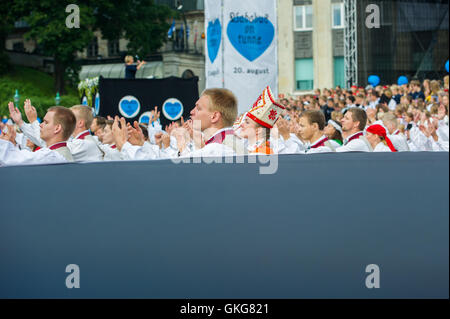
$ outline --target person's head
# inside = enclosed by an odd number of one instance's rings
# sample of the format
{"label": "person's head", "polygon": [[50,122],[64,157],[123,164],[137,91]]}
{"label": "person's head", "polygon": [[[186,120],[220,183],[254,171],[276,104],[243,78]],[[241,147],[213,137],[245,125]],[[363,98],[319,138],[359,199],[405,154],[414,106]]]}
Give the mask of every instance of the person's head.
{"label": "person's head", "polygon": [[448,94],[443,94],[441,98],[442,102],[443,105],[448,108],[449,106],[449,98]]}
{"label": "person's head", "polygon": [[112,126],[113,128],[114,121],[110,120],[108,120],[105,122],[105,126],[103,130],[102,141],[103,144],[112,145],[114,144],[114,139],[112,131]]}
{"label": "person's head", "polygon": [[270,129],[266,128],[247,116],[242,123],[241,126],[240,136],[244,138],[251,140],[249,141],[254,141],[262,139],[269,140],[270,138]]}
{"label": "person's head", "polygon": [[414,81],[411,81],[411,86],[414,92],[420,92],[421,90],[421,85],[420,81],[416,80],[412,80]]}
{"label": "person's head", "polygon": [[323,106],[323,105],[327,104],[327,100],[326,96],[320,96],[319,99],[319,104]]}
{"label": "person's head", "polygon": [[405,121],[408,123],[412,122],[414,119],[414,114],[411,112],[407,112],[405,115]]}
{"label": "person's head", "polygon": [[347,97],[346,101],[347,105],[354,105],[355,103],[355,97],[351,95]]}
{"label": "person's head", "polygon": [[450,79],[449,75],[446,75],[444,78],[444,89],[448,89],[447,90],[449,89],[449,79]]}
{"label": "person's head", "polygon": [[376,124],[368,127],[366,131],[366,137],[369,142],[374,150],[378,144],[382,143],[387,146],[389,147],[392,152],[396,152],[397,151],[393,145],[387,134],[386,130],[382,125]]}
{"label": "person's head", "polygon": [[72,134],[75,128],[76,124],[76,118],[73,112],[69,109],[59,106],[55,106],[48,109],[46,114],[43,120],[40,125],[40,136],[47,144],[56,142],[67,141]]}
{"label": "person's head", "polygon": [[97,131],[100,129],[104,129],[104,128],[106,124],[106,118],[99,116],[94,117],[94,118],[90,127],[90,130],[93,134],[98,136]]}
{"label": "person's head", "polygon": [[384,114],[382,120],[384,125],[387,129],[389,134],[393,134],[398,128],[399,123],[398,122],[397,118],[393,113],[389,112]]}
{"label": "person's head", "polygon": [[438,81],[434,80],[432,82],[431,80],[430,86],[431,94],[437,96],[439,91],[440,91],[440,83]]}
{"label": "person's head", "polygon": [[91,127],[93,120],[92,108],[82,105],[77,105],[72,107],[71,108],[71,112],[72,111],[76,118],[76,125],[74,133],[75,134],[82,132],[89,129]]}
{"label": "person's head", "polygon": [[361,105],[363,105],[365,101],[364,102],[365,98],[365,97],[363,93],[358,93],[356,96],[356,101],[355,99],[356,104]]}
{"label": "person's head", "polygon": [[343,114],[341,111],[333,111],[331,114],[331,119],[336,122],[341,123],[341,121],[344,115]]}
{"label": "person's head", "polygon": [[231,91],[224,89],[217,88],[215,89],[208,89],[203,92],[195,107],[191,112],[191,118],[195,121],[201,121],[201,130],[204,131],[210,128],[220,129],[233,126],[238,114],[237,105],[237,99]]}
{"label": "person's head", "polygon": [[325,117],[322,111],[312,110],[310,111],[306,111],[301,114],[299,120],[299,134],[303,140],[313,142],[313,139],[317,138],[318,135],[322,135],[325,127]]}
{"label": "person's head", "polygon": [[327,102],[327,106],[330,108],[334,108],[333,109],[335,108],[335,104],[333,98],[328,98]]}
{"label": "person's head", "polygon": [[410,95],[404,95],[403,97],[402,95],[400,102],[401,104],[405,104],[409,105],[412,104],[413,100],[412,96]]}
{"label": "person's head", "polygon": [[359,132],[364,130],[366,126],[367,122],[367,115],[365,111],[361,109],[357,108],[350,108],[346,113],[341,121],[342,125],[343,132],[346,133],[351,134]]}
{"label": "person's head", "polygon": [[337,121],[330,120],[324,130],[324,135],[326,135],[330,140],[334,140],[343,141],[342,135],[341,130],[342,132],[342,128],[340,124],[341,123],[335,122]]}
{"label": "person's head", "polygon": [[125,63],[128,64],[132,64],[134,63],[134,59],[133,56],[129,55],[128,54],[125,58]]}

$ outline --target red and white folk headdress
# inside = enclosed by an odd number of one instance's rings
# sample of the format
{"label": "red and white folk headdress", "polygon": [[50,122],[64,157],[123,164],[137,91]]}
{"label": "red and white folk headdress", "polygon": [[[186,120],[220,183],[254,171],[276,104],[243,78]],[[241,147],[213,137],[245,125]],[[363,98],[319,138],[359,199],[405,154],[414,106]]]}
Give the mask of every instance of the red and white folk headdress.
{"label": "red and white folk headdress", "polygon": [[247,116],[259,124],[267,128],[272,129],[275,124],[280,116],[285,107],[275,102],[272,92],[269,85],[263,92],[254,104],[252,109],[247,113]]}

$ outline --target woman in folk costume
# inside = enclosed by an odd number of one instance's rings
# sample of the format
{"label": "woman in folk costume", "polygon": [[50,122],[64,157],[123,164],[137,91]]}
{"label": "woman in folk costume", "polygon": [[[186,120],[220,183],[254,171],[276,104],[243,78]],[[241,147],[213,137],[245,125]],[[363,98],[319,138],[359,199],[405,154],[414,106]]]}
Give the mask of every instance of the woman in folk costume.
{"label": "woman in folk costume", "polygon": [[374,150],[374,152],[397,152],[397,151],[391,141],[387,135],[386,129],[382,126],[378,124],[369,126],[366,130],[366,137],[369,142]]}
{"label": "woman in folk costume", "polygon": [[343,131],[342,130],[342,126],[337,122],[333,120],[329,120],[327,125],[324,130],[324,133],[328,138],[333,147],[336,148],[341,147],[343,144],[343,139],[342,135]]}
{"label": "woman in folk costume", "polygon": [[281,104],[276,103],[270,88],[268,86],[263,92],[254,105],[252,109],[243,116],[240,126],[240,136],[248,140],[248,148],[249,154],[260,154],[267,155],[274,154],[273,150],[270,144],[270,131],[276,123],[282,112],[285,108]]}

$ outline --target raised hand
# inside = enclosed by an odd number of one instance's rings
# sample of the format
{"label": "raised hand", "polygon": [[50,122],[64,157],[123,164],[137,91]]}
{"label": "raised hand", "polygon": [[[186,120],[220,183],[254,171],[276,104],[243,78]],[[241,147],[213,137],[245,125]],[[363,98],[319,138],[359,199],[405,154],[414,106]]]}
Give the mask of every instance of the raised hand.
{"label": "raised hand", "polygon": [[29,123],[32,123],[36,121],[38,116],[37,117],[37,112],[34,106],[31,105],[31,101],[28,99],[26,99],[24,103],[24,107],[25,113]]}
{"label": "raised hand", "polygon": [[128,142],[133,145],[142,146],[144,145],[145,141],[145,137],[137,121],[134,122],[134,127],[129,124],[130,123],[127,124]]}
{"label": "raised hand", "polygon": [[16,145],[15,139],[16,137],[16,132],[13,125],[6,124],[7,130],[2,130],[2,132],[0,135],[0,139],[8,141],[15,145]]}
{"label": "raised hand", "polygon": [[124,118],[120,119],[117,115],[114,120],[114,125],[113,123],[112,129],[115,145],[116,145],[119,151],[121,151],[124,144],[127,142],[128,138],[128,133],[126,123]]}
{"label": "raised hand", "polygon": [[157,121],[160,117],[160,111],[159,113],[158,108],[159,107],[155,106],[154,111],[154,117],[153,121]]}
{"label": "raised hand", "polygon": [[23,124],[22,116],[20,111],[15,107],[13,102],[9,102],[8,105],[9,110],[10,114],[10,118],[19,126]]}

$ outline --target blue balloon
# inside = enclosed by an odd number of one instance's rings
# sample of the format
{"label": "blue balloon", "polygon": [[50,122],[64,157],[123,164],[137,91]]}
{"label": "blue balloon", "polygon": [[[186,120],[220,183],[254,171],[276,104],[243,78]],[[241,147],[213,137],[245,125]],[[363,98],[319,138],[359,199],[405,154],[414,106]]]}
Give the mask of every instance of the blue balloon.
{"label": "blue balloon", "polygon": [[37,119],[38,123],[41,123],[43,121],[38,117]]}
{"label": "blue balloon", "polygon": [[8,121],[8,119],[4,118],[6,119],[2,119],[2,121],[5,125]]}
{"label": "blue balloon", "polygon": [[401,76],[398,78],[398,82],[397,82],[399,86],[401,86],[409,83],[409,81],[407,77],[405,76]]}
{"label": "blue balloon", "polygon": [[449,72],[449,60],[448,60],[445,65],[445,67],[448,74]]}
{"label": "blue balloon", "polygon": [[370,75],[368,79],[368,83],[374,87],[378,86],[379,85],[381,81],[379,76],[375,75]]}

